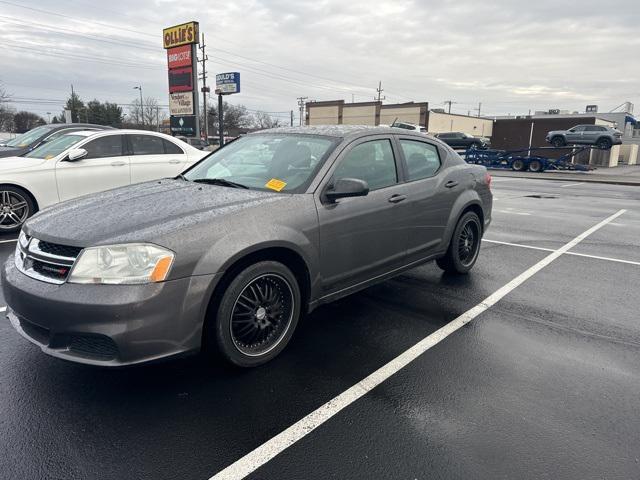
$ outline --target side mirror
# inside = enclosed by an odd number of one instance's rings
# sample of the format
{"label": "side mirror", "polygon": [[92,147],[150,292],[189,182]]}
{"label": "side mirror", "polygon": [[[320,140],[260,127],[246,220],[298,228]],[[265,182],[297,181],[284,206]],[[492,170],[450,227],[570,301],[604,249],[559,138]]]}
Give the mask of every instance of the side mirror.
{"label": "side mirror", "polygon": [[336,181],[334,185],[325,192],[325,196],[329,201],[334,202],[338,199],[342,198],[366,196],[369,192],[369,187],[366,181],[352,178],[343,178]]}
{"label": "side mirror", "polygon": [[72,162],[77,161],[85,157],[88,153],[85,149],[79,148],[75,148],[77,149],[71,149],[68,154],[67,158],[67,162],[68,161]]}

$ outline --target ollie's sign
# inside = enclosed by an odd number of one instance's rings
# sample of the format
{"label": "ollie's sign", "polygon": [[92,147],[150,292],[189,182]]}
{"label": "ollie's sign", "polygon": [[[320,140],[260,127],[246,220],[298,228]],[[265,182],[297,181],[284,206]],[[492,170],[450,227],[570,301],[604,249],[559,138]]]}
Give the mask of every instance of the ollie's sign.
{"label": "ollie's sign", "polygon": [[168,69],[171,69],[184,67],[188,67],[192,65],[192,49],[190,45],[185,45],[183,46],[175,47],[167,50]]}
{"label": "ollie's sign", "polygon": [[163,30],[163,40],[164,48],[167,49],[179,46],[199,43],[199,26],[198,22],[193,21],[187,23],[167,28]]}

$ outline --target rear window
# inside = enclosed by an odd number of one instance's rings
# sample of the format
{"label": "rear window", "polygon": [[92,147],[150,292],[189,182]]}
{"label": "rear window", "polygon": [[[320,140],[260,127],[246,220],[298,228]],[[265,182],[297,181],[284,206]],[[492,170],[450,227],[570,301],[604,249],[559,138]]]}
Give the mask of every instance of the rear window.
{"label": "rear window", "polygon": [[133,155],[156,155],[165,153],[165,147],[163,143],[164,139],[160,137],[149,135],[129,135]]}
{"label": "rear window", "polygon": [[172,142],[169,141],[165,139],[162,139],[164,145],[164,149],[166,154],[182,154],[184,153],[181,148],[176,145]]}

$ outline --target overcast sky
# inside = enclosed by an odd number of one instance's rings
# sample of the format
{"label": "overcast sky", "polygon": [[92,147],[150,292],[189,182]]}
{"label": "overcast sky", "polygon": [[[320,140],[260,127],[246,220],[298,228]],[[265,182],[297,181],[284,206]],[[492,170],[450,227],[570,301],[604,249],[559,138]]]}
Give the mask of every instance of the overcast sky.
{"label": "overcast sky", "polygon": [[444,100],[454,100],[452,111],[465,114],[482,102],[483,115],[520,114],[533,110],[555,108],[583,111],[587,104],[597,104],[605,112],[628,100],[634,102],[640,114],[640,0],[621,0],[611,3],[593,0],[373,0],[245,0],[223,1],[113,0],[109,2],[85,0],[0,0],[0,36],[3,46],[0,81],[15,100],[14,107],[34,111],[46,117],[46,112],[59,113],[72,85],[85,101],[93,98],[126,104],[139,94],[132,87],[141,83],[145,96],[157,97],[162,105],[168,103],[165,51],[162,47],[161,28],[196,19],[206,37],[209,73],[241,71],[242,93],[228,98],[229,102],[271,112],[297,111],[296,96],[322,100],[372,101],[380,79],[387,102],[429,101],[431,108],[443,107]]}

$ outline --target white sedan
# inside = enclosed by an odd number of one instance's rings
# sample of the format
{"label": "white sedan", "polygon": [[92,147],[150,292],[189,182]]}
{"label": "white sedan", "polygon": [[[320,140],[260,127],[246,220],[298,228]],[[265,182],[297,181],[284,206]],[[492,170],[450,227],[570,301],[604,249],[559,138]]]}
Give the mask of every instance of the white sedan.
{"label": "white sedan", "polygon": [[132,130],[106,130],[102,131],[82,131],[70,133],[44,144],[21,157],[9,157],[0,159],[0,232],[14,232],[20,229],[24,221],[40,209],[65,200],[130,184],[167,177],[174,177],[209,153],[197,149],[173,137],[156,132]]}

